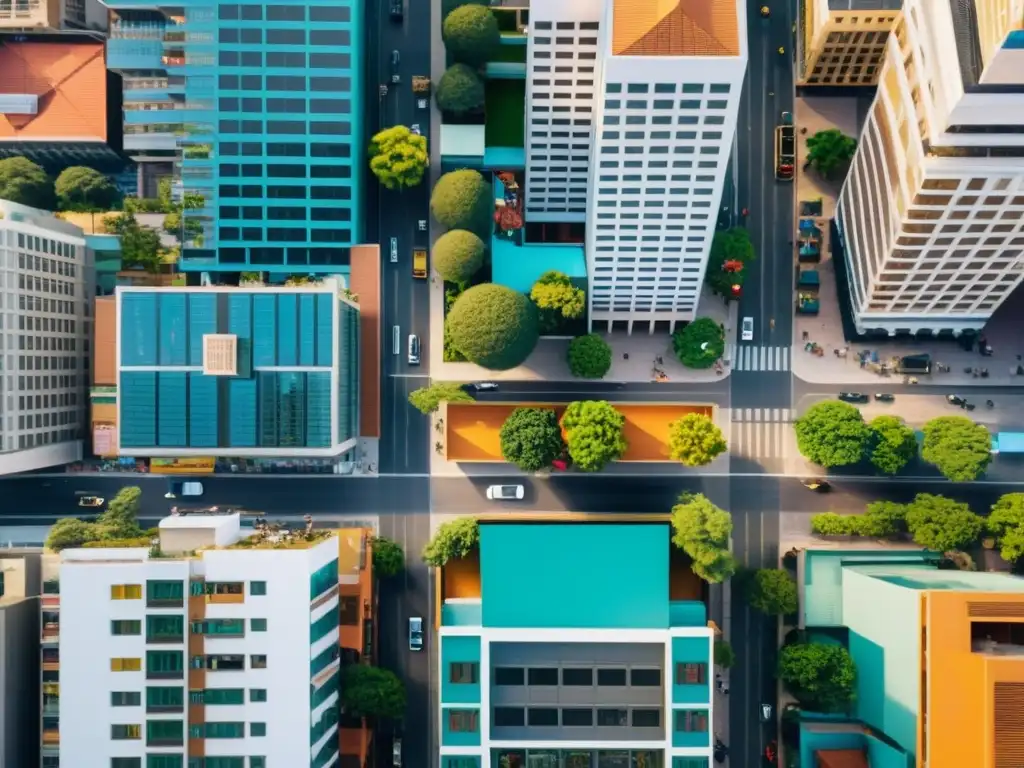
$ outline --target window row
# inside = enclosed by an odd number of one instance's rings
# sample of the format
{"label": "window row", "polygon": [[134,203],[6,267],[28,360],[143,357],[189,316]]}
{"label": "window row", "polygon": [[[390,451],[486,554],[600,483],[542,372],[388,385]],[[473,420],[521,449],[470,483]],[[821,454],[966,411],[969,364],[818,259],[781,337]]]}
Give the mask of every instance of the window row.
{"label": "window row", "polygon": [[[657,115],[632,114],[628,115],[605,115],[602,123],[606,126],[625,124],[625,125],[645,125],[649,122],[653,125],[671,125],[673,120],[671,115]],[[680,125],[724,125],[725,117],[721,115],[677,115],[675,122]]]}
{"label": "window row", "polygon": [[75,258],[77,253],[77,246],[65,243],[61,241],[53,240],[43,237],[28,235],[18,232],[17,239],[18,248],[25,249],[47,254],[70,258]]}
{"label": "window row", "polygon": [[[730,94],[732,85],[728,83],[707,84],[701,83],[686,83],[679,85],[672,83],[653,83],[653,90],[650,83],[627,83],[626,88],[626,94],[647,94],[652,92],[656,94],[674,94],[678,92],[684,94],[701,94],[707,92],[711,94]],[[605,94],[619,94],[623,92],[623,83],[606,83]]]}
{"label": "window row", "polygon": [[[637,109],[672,110],[676,108],[677,101],[669,99],[655,99],[651,101],[630,99],[623,102],[617,99],[610,99],[605,102],[606,110],[623,109]],[[709,99],[703,102],[698,99],[678,100],[678,109],[699,110],[703,107],[710,110],[723,110],[728,108],[728,100]]]}
{"label": "window row", "polygon": [[351,178],[352,170],[351,165],[324,165],[308,166],[304,164],[271,164],[264,166],[259,163],[252,164],[248,163],[242,164],[225,163],[220,166],[220,178],[263,178],[274,179],[281,178],[296,179],[315,178],[346,179]]}
{"label": "window row", "polygon": [[[311,53],[307,55],[305,52],[268,52],[264,55],[261,51],[222,51],[218,55],[218,65],[234,67],[300,68],[321,69],[349,69],[351,65],[351,56],[347,53]],[[221,78],[232,77],[231,75],[222,75]]]}
{"label": "window row", "polygon": [[[223,20],[264,21],[264,5],[220,5],[218,11],[218,19]],[[351,22],[351,8],[343,5],[331,5],[329,6],[308,6],[308,21],[315,22]],[[269,5],[265,7],[267,21],[302,21],[306,20],[305,12],[307,8],[303,7],[276,5]]]}
{"label": "window row", "polygon": [[[221,119],[218,127],[221,134],[260,134],[265,133],[269,135],[313,135],[346,136],[351,134],[351,123],[342,121],[267,120],[264,132],[264,122],[260,120],[233,120]],[[347,105],[347,100],[334,100],[339,105]],[[331,112],[336,110],[327,110]]]}
{"label": "window row", "polygon": [[351,221],[351,210],[347,208],[324,208],[278,207],[272,206],[265,208],[258,206],[220,206],[220,222],[235,220],[263,221],[267,220],[304,221]]}
{"label": "window row", "polygon": [[[223,27],[218,30],[218,42],[222,44],[237,44],[296,45],[301,46],[307,44],[307,30],[294,28],[284,29],[269,28],[265,30],[261,27],[245,27],[241,28]],[[351,34],[349,30],[341,28],[308,30],[308,44],[312,46],[328,46],[347,47],[351,45]]]}
{"label": "window row", "polygon": [[220,155],[226,157],[238,156],[261,157],[286,157],[303,158],[307,157],[334,158],[351,158],[351,146],[346,143],[325,143],[315,142],[308,145],[304,143],[294,142],[275,142],[265,144],[261,142],[220,142],[219,147]]}
{"label": "window row", "polygon": [[[272,98],[248,97],[221,97],[218,101],[219,112],[240,112],[261,115],[265,113],[280,114],[347,114],[351,112],[351,101],[346,98]],[[304,83],[304,78],[296,78]],[[336,78],[341,81],[349,78]]]}
{"label": "window row", "polygon": [[229,185],[221,184],[218,191],[221,198],[268,199],[351,200],[353,191],[347,186],[313,186],[269,185],[265,188],[261,185]]}
{"label": "window row", "polygon": [[320,229],[308,230],[304,228],[272,227],[267,229],[265,234],[263,228],[243,227],[220,227],[220,239],[225,242],[248,242],[253,243],[276,242],[350,243],[352,239],[351,229]]}
{"label": "window row", "polygon": [[657,668],[639,667],[560,667],[533,667],[529,668],[502,666],[494,668],[493,681],[496,686],[595,686],[623,686],[656,687],[662,684],[661,670]]}
{"label": "window row", "polygon": [[661,710],[657,708],[601,707],[596,708],[582,707],[565,707],[561,708],[539,707],[494,707],[492,725],[496,727],[616,727],[657,728],[661,727]]}
{"label": "window row", "polygon": [[[183,755],[171,754],[147,754],[144,763],[142,757],[112,757],[110,763],[110,768],[266,768],[266,758],[261,756],[238,757],[222,756],[190,757],[186,767]],[[43,768],[51,768],[47,763],[47,756],[43,756]],[[55,763],[53,768],[58,768]]]}
{"label": "window row", "polygon": [[[76,277],[77,271],[77,265],[48,258],[24,253],[18,253],[18,268],[27,270],[72,277]],[[19,240],[23,239],[24,235],[19,235]],[[64,245],[58,242],[58,246]]]}

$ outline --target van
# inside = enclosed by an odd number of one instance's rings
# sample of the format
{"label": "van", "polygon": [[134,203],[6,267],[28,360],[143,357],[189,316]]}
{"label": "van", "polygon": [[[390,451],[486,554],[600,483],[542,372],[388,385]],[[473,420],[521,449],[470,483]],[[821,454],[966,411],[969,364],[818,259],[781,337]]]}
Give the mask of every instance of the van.
{"label": "van", "polygon": [[401,351],[401,334],[399,325],[393,325],[393,355],[399,355]]}
{"label": "van", "polygon": [[410,334],[408,338],[408,365],[420,365],[420,343],[418,337],[414,334]]}
{"label": "van", "polygon": [[390,263],[398,263],[398,241],[397,237],[390,237]]}

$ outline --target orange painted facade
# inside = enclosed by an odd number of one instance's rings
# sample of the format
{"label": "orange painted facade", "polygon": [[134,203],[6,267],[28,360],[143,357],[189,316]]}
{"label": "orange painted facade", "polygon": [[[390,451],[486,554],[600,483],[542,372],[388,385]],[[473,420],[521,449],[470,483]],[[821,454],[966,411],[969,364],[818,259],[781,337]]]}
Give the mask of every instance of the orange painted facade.
{"label": "orange painted facade", "polygon": [[[1016,626],[1024,631],[1024,594],[928,590],[921,593],[921,642],[922,698],[918,720],[917,765],[933,768],[1019,768],[1024,762],[1024,647],[1004,645],[1002,651],[972,650],[972,623],[977,622]],[[1000,641],[998,629],[984,632]]]}

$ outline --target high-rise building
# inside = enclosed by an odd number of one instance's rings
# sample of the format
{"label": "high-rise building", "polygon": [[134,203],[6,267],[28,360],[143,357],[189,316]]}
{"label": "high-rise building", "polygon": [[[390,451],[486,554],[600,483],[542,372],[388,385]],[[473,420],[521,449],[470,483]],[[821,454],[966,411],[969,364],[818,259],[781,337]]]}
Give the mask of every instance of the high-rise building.
{"label": "high-rise building", "polygon": [[234,768],[263,768],[280,765],[327,768],[338,763],[339,680],[340,676],[338,540],[329,531],[268,532],[245,538],[238,515],[175,515],[160,522],[158,545],[74,549],[61,552],[61,613],[60,748],[64,763],[87,768],[142,764],[152,766],[216,765]]}
{"label": "high-rise building", "polygon": [[64,465],[81,459],[88,387],[92,293],[94,289],[93,256],[82,230],[43,211],[0,199],[0,317],[4,331],[0,336],[0,351],[4,363],[0,383],[0,399],[5,405],[0,422],[0,475]]}
{"label": "high-rise building", "polygon": [[143,6],[110,0],[114,14],[108,46],[108,65],[124,77],[125,150],[140,166],[140,197],[154,197],[161,177],[173,176],[175,194],[185,205],[180,266],[184,271],[347,272],[350,246],[360,241],[362,224],[361,185],[365,163],[361,104],[363,95],[362,4],[349,0],[280,5],[273,2]]}
{"label": "high-rise building", "polygon": [[835,219],[845,261],[854,323],[859,331],[953,333],[979,330],[1024,277],[1024,137],[1019,130],[1024,121],[1024,33],[1021,29],[1023,1],[927,3],[908,0],[893,34],[888,37],[878,91],[862,131],[857,152],[841,193]]}
{"label": "high-rise building", "polygon": [[40,701],[42,711],[40,735],[40,768],[60,768],[59,746],[60,738],[60,665],[59,642],[60,608],[59,580],[60,572],[60,558],[58,554],[46,553],[41,556],[41,575],[42,583],[39,612],[41,675]]}
{"label": "high-rise building", "polygon": [[798,84],[810,86],[830,86],[837,85],[860,86],[876,85],[881,71],[887,40],[900,16],[903,0],[803,0],[799,14],[800,33],[798,43]]}

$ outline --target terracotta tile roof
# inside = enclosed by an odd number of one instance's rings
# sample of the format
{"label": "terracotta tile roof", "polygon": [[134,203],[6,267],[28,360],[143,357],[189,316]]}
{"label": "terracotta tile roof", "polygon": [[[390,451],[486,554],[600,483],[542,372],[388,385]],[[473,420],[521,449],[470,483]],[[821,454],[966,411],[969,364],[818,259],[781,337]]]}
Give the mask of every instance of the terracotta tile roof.
{"label": "terracotta tile roof", "polygon": [[107,142],[106,68],[103,42],[52,43],[48,42],[5,42],[0,45],[0,94],[30,94],[38,97],[38,115],[0,115],[0,139],[17,140],[92,140]]}
{"label": "terracotta tile roof", "polygon": [[815,752],[818,768],[869,768],[866,754],[861,750],[819,750]]}
{"label": "terracotta tile roof", "polygon": [[735,0],[613,0],[612,51],[614,55],[625,56],[738,56],[740,52],[738,21]]}

